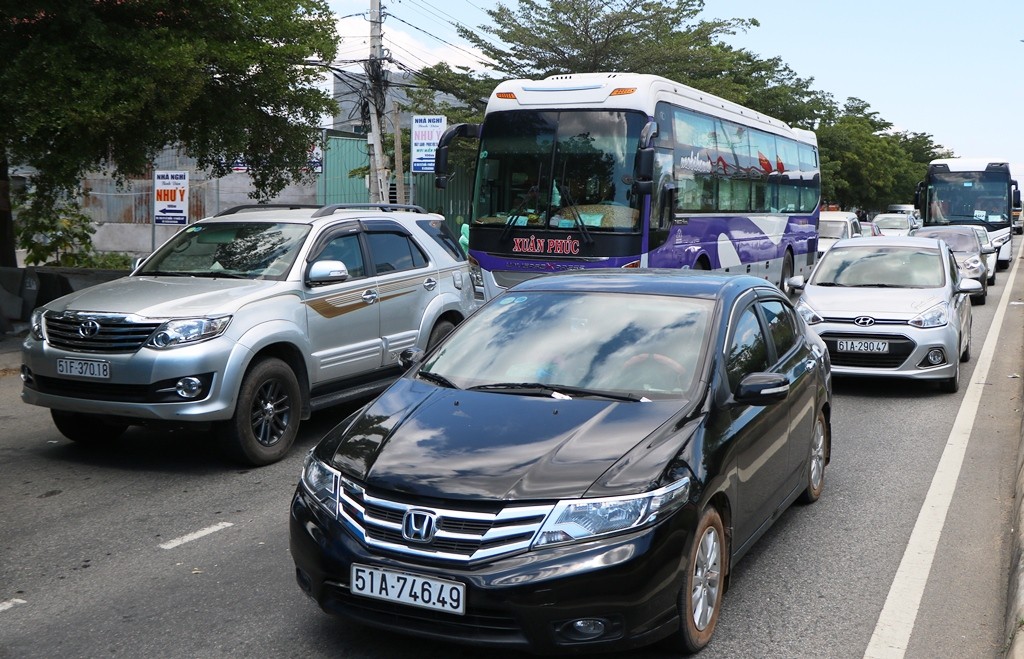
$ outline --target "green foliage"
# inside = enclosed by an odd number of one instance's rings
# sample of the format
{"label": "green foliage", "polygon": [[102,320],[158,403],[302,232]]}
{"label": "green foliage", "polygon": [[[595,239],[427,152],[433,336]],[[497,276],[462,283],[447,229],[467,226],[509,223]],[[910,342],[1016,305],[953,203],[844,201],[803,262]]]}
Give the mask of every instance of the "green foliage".
{"label": "green foliage", "polygon": [[[26,0],[8,5],[0,14],[0,114],[5,120],[0,133],[0,182],[7,180],[9,163],[35,168],[35,184],[48,199],[73,190],[87,171],[104,171],[119,179],[147,174],[155,155],[167,145],[176,145],[216,177],[229,173],[232,160],[245,159],[258,199],[270,198],[291,182],[308,179],[308,150],[321,140],[320,116],[332,113],[337,105],[319,85],[323,69],[303,64],[305,60],[332,61],[337,49],[336,21],[325,0],[140,0],[132,2],[77,2],[56,4],[48,0]],[[0,266],[13,255],[13,245],[6,245],[4,228],[12,222],[8,207],[0,197]]]}
{"label": "green foliage", "polygon": [[79,267],[95,252],[90,238],[94,232],[90,219],[80,208],[76,202],[63,198],[39,202],[35,199],[21,210],[15,230],[19,246],[26,250],[25,263],[29,265],[47,265]]}

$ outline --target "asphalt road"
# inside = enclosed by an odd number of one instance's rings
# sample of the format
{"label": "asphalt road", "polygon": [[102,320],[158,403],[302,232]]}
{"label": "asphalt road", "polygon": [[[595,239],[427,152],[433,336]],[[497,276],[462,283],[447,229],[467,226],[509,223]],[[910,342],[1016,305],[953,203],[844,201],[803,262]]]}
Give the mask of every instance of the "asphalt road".
{"label": "asphalt road", "polygon": [[[51,424],[47,411],[20,403],[18,377],[0,376],[0,658],[68,657],[354,657],[365,658],[518,657],[523,656],[411,639],[355,626],[323,614],[296,586],[288,548],[287,511],[305,451],[349,410],[342,408],[319,414],[303,427],[297,446],[285,461],[260,469],[243,469],[224,461],[205,435],[131,430],[110,449],[89,450],[64,439]],[[736,568],[715,638],[701,657],[999,657],[1006,646],[1005,618],[1010,574],[1013,496],[1021,418],[1021,375],[1024,368],[1024,276],[1007,291],[1011,271],[1001,271],[985,305],[974,309],[973,353],[957,395],[941,394],[931,385],[874,381],[837,381],[833,425],[833,452],[825,492],[818,504],[791,508]],[[643,659],[668,656],[662,649],[652,648],[632,655]],[[989,327],[996,316],[1002,320],[998,342]]]}

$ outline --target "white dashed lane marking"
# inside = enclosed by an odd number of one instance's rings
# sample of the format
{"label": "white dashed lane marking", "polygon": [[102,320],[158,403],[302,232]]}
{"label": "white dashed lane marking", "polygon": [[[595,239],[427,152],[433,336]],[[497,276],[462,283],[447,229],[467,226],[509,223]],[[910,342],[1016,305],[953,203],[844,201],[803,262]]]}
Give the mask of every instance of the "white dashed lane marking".
{"label": "white dashed lane marking", "polygon": [[184,536],[180,537],[159,545],[162,549],[171,549],[200,538],[232,526],[234,524],[227,522],[220,523],[200,530]]}

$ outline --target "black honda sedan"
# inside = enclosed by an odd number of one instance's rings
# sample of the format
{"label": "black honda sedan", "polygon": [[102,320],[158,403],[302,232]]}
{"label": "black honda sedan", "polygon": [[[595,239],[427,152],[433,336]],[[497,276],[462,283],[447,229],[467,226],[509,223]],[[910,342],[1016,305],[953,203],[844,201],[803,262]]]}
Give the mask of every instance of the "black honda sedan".
{"label": "black honda sedan", "polygon": [[522,283],[490,301],[429,354],[405,353],[410,370],[378,398],[331,430],[308,454],[290,509],[291,548],[299,586],[324,610],[370,626],[428,638],[549,654],[577,654],[628,649],[664,640],[683,652],[695,652],[711,641],[732,567],[791,502],[818,500],[830,454],[831,375],[827,350],[778,289],[762,279],[739,275],[634,270],[602,270],[541,277]]}

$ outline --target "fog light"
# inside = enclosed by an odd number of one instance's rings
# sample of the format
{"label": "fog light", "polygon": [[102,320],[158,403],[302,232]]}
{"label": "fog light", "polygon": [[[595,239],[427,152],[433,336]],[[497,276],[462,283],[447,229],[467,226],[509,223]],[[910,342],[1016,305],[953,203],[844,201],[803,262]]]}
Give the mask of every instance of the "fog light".
{"label": "fog light", "polygon": [[606,625],[604,621],[600,619],[582,619],[573,621],[571,624],[573,635],[580,640],[588,640],[596,638],[604,634],[606,629]]}
{"label": "fog light", "polygon": [[928,362],[932,365],[938,365],[944,363],[945,359],[944,354],[942,349],[938,348],[934,348],[929,350],[926,357]]}
{"label": "fog light", "polygon": [[198,378],[192,377],[185,377],[177,381],[175,385],[175,391],[181,398],[192,399],[200,395],[202,391],[202,383]]}
{"label": "fog light", "polygon": [[35,381],[31,371],[28,366],[22,364],[20,372],[20,377],[23,382],[27,384],[31,384]]}

